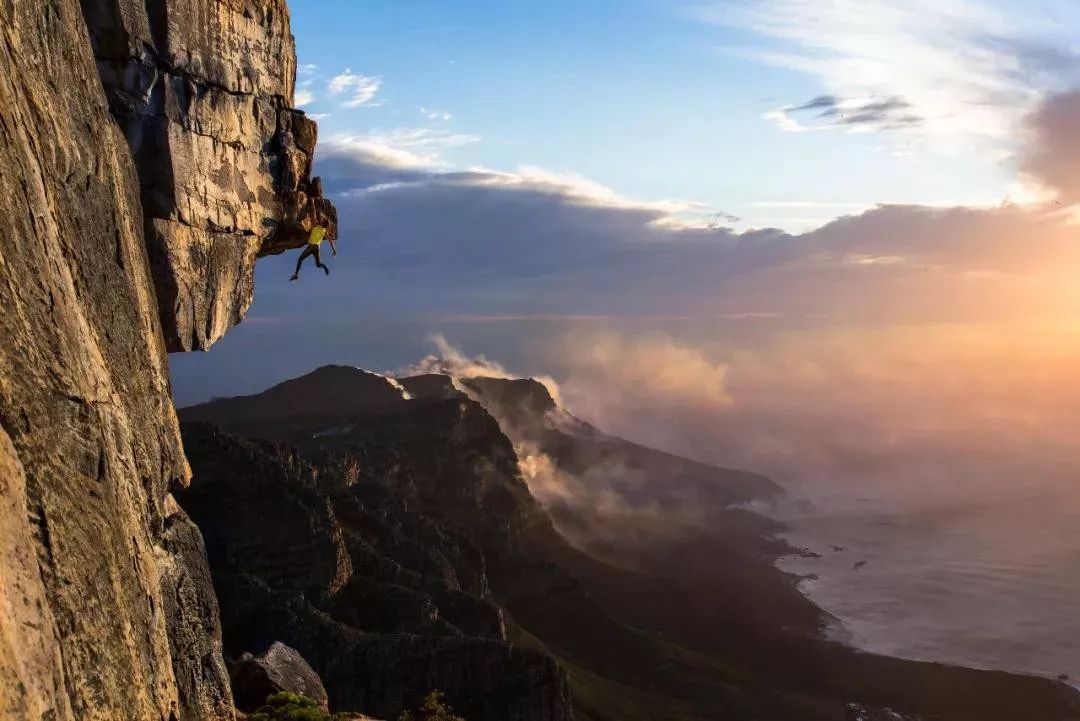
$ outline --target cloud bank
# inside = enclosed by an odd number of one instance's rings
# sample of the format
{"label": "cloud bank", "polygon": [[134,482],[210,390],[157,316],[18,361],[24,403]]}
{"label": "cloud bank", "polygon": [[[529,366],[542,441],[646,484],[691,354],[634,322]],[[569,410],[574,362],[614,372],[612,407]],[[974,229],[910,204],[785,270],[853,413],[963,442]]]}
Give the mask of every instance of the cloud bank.
{"label": "cloud bank", "polygon": [[[1047,493],[1071,493],[1080,454],[1072,440],[1080,427],[1080,327],[984,326],[962,325],[838,329],[779,332],[766,343],[749,344],[728,338],[689,340],[654,334],[623,334],[614,342],[609,334],[571,333],[548,355],[569,410],[611,432],[710,462],[748,468],[771,475],[796,491],[847,508],[866,502],[923,508],[946,504],[968,504]],[[723,394],[710,393],[707,378],[699,385],[703,392],[671,395],[664,374],[650,371],[666,346],[671,357],[688,352],[701,359],[705,368],[723,368]],[[614,344],[625,350],[606,373],[592,365],[593,346]],[[685,375],[685,389],[694,388],[694,372],[680,362],[671,371]]]}
{"label": "cloud bank", "polygon": [[1077,131],[1080,114],[1080,89],[1051,97],[1039,106],[1028,119],[1028,139],[1027,148],[1022,158],[1022,168],[1039,184],[1052,190],[1061,201],[1073,204],[1080,202],[1080,135]]}
{"label": "cloud bank", "polygon": [[740,233],[700,220],[692,203],[636,202],[582,179],[526,168],[513,172],[439,170],[413,155],[398,157],[373,140],[352,138],[333,144],[319,163],[329,187],[337,191],[344,227],[354,229],[350,247],[362,285],[394,283],[386,290],[391,300],[406,290],[412,300],[444,291],[454,301],[443,308],[458,315],[663,316],[674,318],[728,318],[743,316],[831,319],[836,322],[978,320],[1038,312],[1061,315],[1077,310],[1070,265],[1076,261],[1075,230],[1057,207],[1024,207],[1006,204],[989,209],[880,206],[796,236],[772,228]]}

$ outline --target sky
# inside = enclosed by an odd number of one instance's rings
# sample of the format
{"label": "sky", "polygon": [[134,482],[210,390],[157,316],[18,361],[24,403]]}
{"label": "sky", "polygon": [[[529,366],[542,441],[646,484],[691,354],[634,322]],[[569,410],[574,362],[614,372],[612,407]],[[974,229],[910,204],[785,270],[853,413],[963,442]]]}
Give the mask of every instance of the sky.
{"label": "sky", "polygon": [[551,375],[570,410],[610,431],[704,460],[765,472],[792,486],[832,483],[897,500],[1069,486],[1080,460],[1072,442],[1080,428],[1080,138],[1080,6],[1072,0],[858,0],[585,0],[391,3],[309,0],[291,7],[300,65],[295,103],[321,122],[317,171],[339,208],[342,234],[329,278],[307,267],[297,283],[288,283],[295,254],[260,260],[249,317],[206,354],[171,356],[177,403],[254,392],[332,361],[392,372],[432,352],[432,337],[521,373]]}
{"label": "sky", "polygon": [[1018,2],[961,0],[890,2],[787,0],[557,0],[553,2],[381,3],[320,0],[292,8],[301,64],[299,105],[321,118],[324,136],[345,135],[453,168],[485,167],[509,172],[524,166],[584,178],[639,201],[671,200],[694,205],[686,214],[728,222],[737,228],[777,226],[790,231],[804,230],[877,203],[996,204],[1018,192],[1013,155],[1022,117],[1045,93],[1069,89],[1080,77],[1074,55],[1080,7],[1069,0]]}

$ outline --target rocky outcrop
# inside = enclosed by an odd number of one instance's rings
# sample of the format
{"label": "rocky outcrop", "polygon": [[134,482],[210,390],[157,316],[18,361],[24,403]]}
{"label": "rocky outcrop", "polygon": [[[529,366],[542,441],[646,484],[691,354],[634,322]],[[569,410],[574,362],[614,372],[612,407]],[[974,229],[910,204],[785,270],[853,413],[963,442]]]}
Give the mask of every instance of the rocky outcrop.
{"label": "rocky outcrop", "polygon": [[0,389],[0,718],[64,721],[192,721],[232,719],[232,700],[222,659],[218,614],[200,534],[169,495],[189,481],[166,370],[166,350],[204,347],[238,319],[250,297],[251,266],[256,256],[296,243],[302,217],[325,204],[309,175],[315,125],[290,110],[294,63],[284,2],[108,2],[64,0],[10,0],[0,7]]}
{"label": "rocky outcrop", "polygon": [[253,575],[239,574],[220,586],[222,609],[226,620],[226,645],[265,647],[274,632],[308,659],[326,686],[332,710],[359,710],[380,718],[397,718],[403,709],[418,707],[430,690],[445,690],[451,707],[469,721],[568,721],[572,718],[567,677],[551,656],[491,639],[480,639],[451,635],[380,634],[361,630],[341,622],[301,596],[275,590]]}
{"label": "rocky outcrop", "polygon": [[204,543],[198,528],[170,496],[166,498],[168,513],[157,554],[163,577],[164,597],[164,613],[169,623],[169,640],[178,692],[179,716],[182,720],[219,719],[231,717],[233,703],[229,691],[229,675],[224,663],[219,608],[206,559]]}
{"label": "rocky outcrop", "polygon": [[100,73],[112,112],[125,134],[138,168],[150,260],[169,351],[204,350],[242,319],[253,297],[253,270],[256,257],[299,246],[306,240],[303,228],[321,214],[327,217],[331,237],[336,237],[336,214],[311,171],[317,135],[316,124],[292,107],[296,65],[286,0],[173,0],[156,4],[132,0],[82,0]]}
{"label": "rocky outcrop", "polygon": [[231,672],[231,682],[236,705],[241,711],[252,712],[262,706],[270,695],[284,691],[300,694],[314,701],[324,709],[328,708],[328,697],[319,676],[296,650],[279,642],[275,642],[264,653],[257,657],[249,653],[243,654],[233,665]]}

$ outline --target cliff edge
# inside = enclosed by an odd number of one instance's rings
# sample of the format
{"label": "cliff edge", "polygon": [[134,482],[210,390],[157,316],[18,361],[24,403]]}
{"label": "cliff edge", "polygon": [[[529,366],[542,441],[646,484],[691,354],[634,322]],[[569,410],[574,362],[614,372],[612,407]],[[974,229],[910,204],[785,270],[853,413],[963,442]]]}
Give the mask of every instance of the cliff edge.
{"label": "cliff edge", "polygon": [[10,0],[0,4],[0,330],[0,640],[0,718],[9,719],[184,721],[233,718],[232,701],[221,653],[221,629],[200,534],[170,495],[189,481],[167,375],[167,351],[205,348],[241,317],[251,298],[251,273],[256,256],[302,243],[301,220],[315,212],[333,213],[310,174],[315,125],[291,109],[295,64],[285,2],[171,0],[157,3],[57,0]]}
{"label": "cliff edge", "polygon": [[318,126],[292,106],[296,74],[296,54],[285,0],[172,0],[156,3],[128,0],[81,0],[94,52],[110,108],[126,137],[138,170],[150,262],[169,351],[205,350],[243,317],[252,300],[254,259],[301,245],[307,240],[301,225],[320,213],[327,218],[331,237],[336,237],[336,213],[311,173]]}

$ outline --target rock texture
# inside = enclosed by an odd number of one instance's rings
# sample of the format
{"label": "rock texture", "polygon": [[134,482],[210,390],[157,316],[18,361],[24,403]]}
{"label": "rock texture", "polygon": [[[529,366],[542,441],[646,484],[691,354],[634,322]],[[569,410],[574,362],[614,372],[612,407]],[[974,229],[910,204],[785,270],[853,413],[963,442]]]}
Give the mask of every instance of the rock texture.
{"label": "rock texture", "polygon": [[201,532],[169,495],[166,500],[167,515],[157,556],[163,574],[164,598],[164,612],[169,624],[169,640],[178,692],[179,716],[181,720],[218,719],[231,717],[233,703],[222,653],[222,633],[217,599],[212,584]]}
{"label": "rock texture", "polygon": [[260,645],[272,627],[309,659],[325,684],[333,710],[359,710],[377,717],[395,719],[403,709],[418,706],[431,689],[446,690],[449,704],[468,721],[534,721],[538,719],[571,720],[569,690],[565,674],[550,655],[492,640],[449,635],[385,634],[362,630],[341,622],[301,596],[275,591],[255,576],[241,575],[226,579],[221,588],[223,614],[227,620],[227,644]]}
{"label": "rock texture", "polygon": [[185,483],[188,474],[170,401],[165,352],[148,266],[135,173],[125,141],[108,114],[79,8],[74,2],[45,3],[28,1],[0,4],[0,21],[6,41],[0,44],[0,302],[0,422],[4,435],[6,526],[14,541],[1,547],[6,602],[19,605],[23,613],[5,618],[6,672],[0,682],[0,717],[29,719],[35,710],[58,719],[165,719],[179,714],[177,682],[171,660],[165,598],[169,581],[160,564],[168,488]]}
{"label": "rock texture", "polygon": [[330,237],[336,237],[336,214],[311,171],[317,135],[316,123],[291,108],[297,63],[285,0],[171,0],[157,4],[132,0],[82,0],[101,77],[112,111],[125,134],[138,168],[151,265],[169,351],[205,350],[243,317],[252,300],[255,257],[303,245],[306,228],[320,212],[329,219]]}
{"label": "rock texture", "polygon": [[[0,719],[195,721],[233,718],[232,701],[222,657],[218,614],[200,534],[172,499],[171,492],[186,485],[189,475],[169,388],[166,349],[203,347],[237,319],[249,295],[254,256],[296,242],[296,224],[320,194],[308,175],[315,126],[288,110],[294,63],[283,2],[78,3],[74,0],[6,0],[0,4],[0,415]],[[95,59],[91,34],[102,54]]]}

